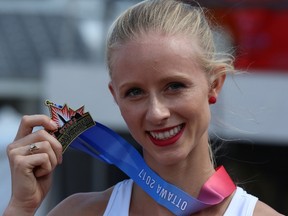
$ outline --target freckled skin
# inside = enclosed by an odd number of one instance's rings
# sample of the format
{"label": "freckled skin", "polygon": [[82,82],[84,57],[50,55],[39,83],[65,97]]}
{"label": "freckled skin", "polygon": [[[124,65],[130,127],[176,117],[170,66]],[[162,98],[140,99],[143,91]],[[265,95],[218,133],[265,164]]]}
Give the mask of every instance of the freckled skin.
{"label": "freckled skin", "polygon": [[[186,159],[191,151],[198,145],[207,146],[207,131],[210,118],[210,111],[208,102],[209,88],[207,77],[195,61],[197,46],[187,38],[185,41],[182,36],[170,38],[151,34],[142,37],[135,41],[129,42],[114,52],[113,57],[112,80],[110,88],[132,135],[144,149],[144,156],[147,162],[152,161],[151,166],[155,162],[167,165],[173,163],[177,163]],[[180,139],[173,145],[162,149],[152,143],[147,132],[180,125],[184,123],[185,127],[184,132]],[[131,89],[135,88],[141,91],[132,97],[124,94]]]}

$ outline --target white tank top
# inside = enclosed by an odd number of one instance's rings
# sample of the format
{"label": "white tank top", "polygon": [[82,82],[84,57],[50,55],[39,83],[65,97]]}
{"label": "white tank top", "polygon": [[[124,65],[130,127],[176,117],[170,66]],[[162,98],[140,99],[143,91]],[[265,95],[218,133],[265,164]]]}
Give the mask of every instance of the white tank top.
{"label": "white tank top", "polygon": [[[133,184],[133,180],[129,179],[130,180],[125,180],[116,184],[111,195],[106,209],[103,216],[129,216],[129,210],[132,188]],[[236,191],[224,215],[225,216],[252,216],[258,198],[249,194],[241,188],[237,187]]]}

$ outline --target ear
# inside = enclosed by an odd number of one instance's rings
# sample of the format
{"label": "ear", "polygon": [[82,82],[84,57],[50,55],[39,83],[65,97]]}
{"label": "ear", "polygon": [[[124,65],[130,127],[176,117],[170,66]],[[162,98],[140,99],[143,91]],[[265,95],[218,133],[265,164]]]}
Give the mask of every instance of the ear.
{"label": "ear", "polygon": [[118,104],[116,94],[114,89],[113,86],[112,82],[110,81],[108,85],[108,87],[110,91],[110,93],[111,93],[113,97],[115,102],[117,103],[115,104]]}
{"label": "ear", "polygon": [[213,80],[211,80],[211,83],[209,93],[209,98],[212,97],[213,97],[217,98],[224,84],[226,78],[226,74],[224,73],[220,73],[222,74],[215,74],[217,75],[213,76]]}

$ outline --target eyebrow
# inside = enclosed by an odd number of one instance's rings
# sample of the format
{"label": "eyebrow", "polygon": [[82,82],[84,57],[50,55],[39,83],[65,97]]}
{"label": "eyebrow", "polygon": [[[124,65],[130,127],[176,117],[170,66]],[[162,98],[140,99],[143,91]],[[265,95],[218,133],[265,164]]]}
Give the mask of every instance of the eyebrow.
{"label": "eyebrow", "polygon": [[[189,77],[188,75],[181,75],[175,74],[177,75],[171,75],[164,77],[160,79],[160,83],[165,83],[177,80],[178,81],[186,81],[190,78]],[[133,89],[133,86],[136,87],[142,86],[143,84],[137,81],[130,81],[132,82],[127,82],[120,85],[119,88],[120,92],[123,89],[130,88],[132,87]]]}

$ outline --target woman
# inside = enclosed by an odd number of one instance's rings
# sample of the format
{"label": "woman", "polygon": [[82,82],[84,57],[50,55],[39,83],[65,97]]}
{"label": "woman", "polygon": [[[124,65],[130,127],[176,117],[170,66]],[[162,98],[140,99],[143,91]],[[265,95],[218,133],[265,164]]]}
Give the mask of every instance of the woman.
{"label": "woman", "polygon": [[[155,172],[168,182],[177,186],[193,197],[197,197],[201,190],[202,185],[215,173],[215,169],[208,141],[208,128],[210,120],[210,105],[216,102],[224,82],[227,72],[233,72],[232,59],[227,55],[220,55],[215,53],[211,30],[201,8],[182,1],[170,0],[152,0],[139,3],[122,14],[115,22],[108,37],[107,50],[107,59],[111,80],[109,84],[109,88],[133,137],[142,146],[144,160]],[[47,116],[39,115],[23,117],[15,141],[8,146],[7,150],[10,160],[12,176],[13,195],[4,215],[33,215],[48,191],[51,183],[51,175],[54,168],[62,162],[61,149],[61,144],[44,130],[32,132],[33,128],[40,125],[47,130],[54,130],[57,126]],[[48,215],[173,215],[170,211],[160,205],[131,180],[121,182],[114,187],[102,192],[83,193],[70,196],[52,210]],[[274,210],[256,198],[238,187],[234,192],[218,204],[194,213],[190,215],[281,215]],[[33,155],[27,153],[27,149],[31,143],[36,143],[37,149]]]}

